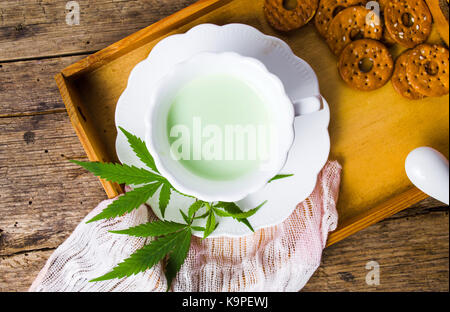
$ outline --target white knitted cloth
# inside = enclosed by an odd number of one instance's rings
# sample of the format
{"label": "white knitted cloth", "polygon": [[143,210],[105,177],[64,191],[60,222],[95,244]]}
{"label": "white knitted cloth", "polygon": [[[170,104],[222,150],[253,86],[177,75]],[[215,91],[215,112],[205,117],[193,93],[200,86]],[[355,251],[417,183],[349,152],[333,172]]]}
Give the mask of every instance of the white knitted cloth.
{"label": "white knitted cloth", "polygon": [[[275,227],[258,230],[252,235],[240,238],[217,238],[203,240],[193,237],[190,250],[186,261],[173,284],[172,291],[298,291],[305,285],[320,264],[322,251],[325,246],[328,233],[337,227],[337,218],[336,205],[339,189],[341,166],[336,162],[328,162],[320,174],[315,190],[308,199],[301,203],[287,220]],[[131,277],[101,282],[90,283],[89,280],[105,274],[146,243],[146,239],[113,234],[107,231],[129,228],[149,221],[155,218],[145,205],[124,217],[87,224],[85,222],[95,216],[110,204],[112,200],[108,200],[101,203],[80,223],[72,234],[50,257],[29,290],[38,291],[166,291],[167,284],[160,264],[144,272]]]}

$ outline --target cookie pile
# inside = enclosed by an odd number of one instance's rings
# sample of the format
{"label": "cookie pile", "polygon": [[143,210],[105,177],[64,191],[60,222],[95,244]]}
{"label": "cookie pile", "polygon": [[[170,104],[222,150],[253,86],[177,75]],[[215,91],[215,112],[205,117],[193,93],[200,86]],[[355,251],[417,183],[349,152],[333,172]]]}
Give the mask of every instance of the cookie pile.
{"label": "cookie pile", "polygon": [[406,98],[414,100],[421,99],[425,97],[436,97],[445,95],[449,93],[449,51],[442,46],[426,44],[420,44],[414,48],[406,51],[397,58],[395,68],[392,79],[392,85],[397,92]]}
{"label": "cookie pile", "polygon": [[[441,96],[449,93],[449,52],[444,46],[430,45],[425,43],[431,33],[433,20],[429,9],[424,0],[378,0],[378,8],[374,7],[373,1],[362,0],[283,0],[265,0],[264,11],[268,22],[276,29],[280,31],[290,31],[302,27],[314,18],[314,24],[319,34],[324,37],[331,51],[339,58],[338,69],[341,77],[348,85],[358,90],[369,91],[383,87],[391,78],[394,89],[403,96],[409,99],[421,99],[427,96]],[[394,61],[387,47],[398,44],[408,49]],[[285,6],[290,3],[290,7]]]}

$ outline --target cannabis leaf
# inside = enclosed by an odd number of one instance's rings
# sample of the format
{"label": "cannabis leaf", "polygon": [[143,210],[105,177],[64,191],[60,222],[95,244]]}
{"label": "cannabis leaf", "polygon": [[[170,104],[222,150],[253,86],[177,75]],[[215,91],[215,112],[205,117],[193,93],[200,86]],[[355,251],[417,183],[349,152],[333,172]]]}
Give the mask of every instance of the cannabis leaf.
{"label": "cannabis leaf", "polygon": [[175,233],[168,234],[153,241],[149,244],[140,249],[115,267],[112,271],[100,277],[91,280],[91,282],[108,280],[110,279],[128,277],[139,273],[151,268],[155,265],[177,246],[177,242],[182,239],[185,235],[189,235],[187,231],[183,230]]}
{"label": "cannabis leaf", "polygon": [[181,209],[180,212],[182,216],[186,223],[190,223],[191,221],[191,220]]}
{"label": "cannabis leaf", "polygon": [[140,188],[135,189],[126,193],[113,202],[99,214],[87,222],[88,223],[104,219],[107,219],[116,217],[121,216],[134,210],[138,208],[150,198],[157,190],[161,185],[161,181],[156,183],[150,184],[144,186]]}
{"label": "cannabis leaf", "polygon": [[165,270],[165,274],[167,281],[167,292],[170,288],[173,280],[180,269],[186,258],[188,253],[191,241],[192,233],[191,228],[186,228],[184,234],[177,243],[177,247],[173,249],[173,250],[169,256],[166,266]]}
{"label": "cannabis leaf", "polygon": [[158,221],[144,224],[124,230],[114,231],[109,231],[112,233],[140,237],[159,237],[130,256],[108,273],[90,281],[101,281],[133,275],[144,271],[152,267],[168,254],[168,258],[165,269],[168,286],[167,290],[170,289],[172,281],[180,269],[186,258],[189,250],[192,234],[192,228],[198,230],[203,228],[191,226],[193,218],[190,218],[188,224],[183,224],[166,221]]}
{"label": "cannabis leaf", "polygon": [[156,237],[165,235],[176,232],[186,227],[186,225],[178,223],[166,221],[156,221],[147,223],[134,227],[125,230],[113,231],[109,232],[116,234],[121,234],[138,237]]}
{"label": "cannabis leaf", "polygon": [[[217,214],[224,217],[232,217],[236,219],[245,219],[250,217],[254,215],[261,207],[267,203],[267,201],[266,201],[261,204],[255,208],[245,212],[242,212],[238,206],[234,203],[227,203],[221,202],[214,206],[215,209],[214,209]],[[219,209],[217,208],[222,208],[226,210],[224,211]]]}
{"label": "cannabis leaf", "polygon": [[134,185],[138,185],[158,181],[162,181],[166,180],[162,176],[152,173],[144,169],[138,168],[134,166],[107,163],[91,162],[82,162],[74,160],[70,160],[71,162],[76,164],[84,168],[92,173],[97,176],[108,181],[116,182],[120,184]]}
{"label": "cannabis leaf", "polygon": [[275,177],[268,181],[268,183],[270,183],[274,181],[290,177],[294,176],[294,174],[282,174],[275,176]]}
{"label": "cannabis leaf", "polygon": [[247,218],[254,215],[267,201],[265,201],[257,207],[246,212],[243,212],[236,203],[220,202],[213,206],[215,213],[223,217],[231,217],[240,222],[244,224],[254,233],[254,230]]}
{"label": "cannabis leaf", "polygon": [[215,229],[216,228],[216,224],[215,215],[212,210],[211,210],[209,214],[205,228],[204,235],[204,239],[208,237]]}
{"label": "cannabis leaf", "polygon": [[189,217],[191,217],[200,209],[205,205],[205,202],[198,200],[197,200],[190,206],[188,211]]}
{"label": "cannabis leaf", "polygon": [[165,211],[168,204],[170,200],[171,192],[171,188],[168,184],[164,184],[161,189],[159,200],[159,208],[161,212],[163,219],[165,216]]}
{"label": "cannabis leaf", "polygon": [[123,132],[123,134],[126,136],[131,148],[132,148],[138,158],[147,166],[152,170],[157,173],[160,173],[157,169],[155,164],[154,159],[149,152],[147,148],[145,143],[141,139],[134,135],[130,133],[121,127],[118,128]]}
{"label": "cannabis leaf", "polygon": [[191,226],[192,229],[196,231],[204,232],[206,229],[203,227],[195,226]]}
{"label": "cannabis leaf", "polygon": [[130,145],[136,154],[147,166],[151,168],[154,172],[141,168],[124,164],[117,164],[93,162],[83,162],[72,160],[70,161],[91,172],[95,175],[103,179],[121,184],[134,185],[143,185],[143,186],[125,194],[111,204],[97,216],[87,222],[87,223],[110,218],[117,217],[136,209],[154,195],[157,190],[161,187],[159,198],[159,206],[163,219],[165,216],[165,211],[169,203],[173,187],[165,178],[160,175],[155,165],[153,158],[147,149],[145,143],[139,138],[120,127],[120,129],[128,139]]}

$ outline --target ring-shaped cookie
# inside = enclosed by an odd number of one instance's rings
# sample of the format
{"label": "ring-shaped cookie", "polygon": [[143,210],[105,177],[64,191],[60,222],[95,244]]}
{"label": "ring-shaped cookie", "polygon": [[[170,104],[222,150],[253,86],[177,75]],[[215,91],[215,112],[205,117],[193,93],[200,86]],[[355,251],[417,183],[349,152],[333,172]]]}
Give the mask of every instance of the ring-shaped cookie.
{"label": "ring-shaped cookie", "polygon": [[411,84],[407,78],[406,71],[406,67],[409,61],[413,56],[413,50],[408,50],[399,56],[395,62],[395,66],[391,81],[394,88],[399,94],[408,99],[412,100],[416,100],[423,99],[424,95],[416,91]]}
{"label": "ring-shaped cookie", "polygon": [[389,50],[381,43],[375,40],[367,39],[362,39],[360,40],[356,40],[345,47],[340,56],[338,66],[341,77],[348,85],[355,89],[365,91],[369,91],[377,89],[386,84],[392,76],[393,66],[393,61]]}
{"label": "ring-shaped cookie", "polygon": [[393,39],[398,43],[406,47],[411,48],[426,41],[430,34],[432,29],[432,16],[426,4],[423,0],[395,0],[388,3],[384,11],[385,23],[387,29]]}
{"label": "ring-shaped cookie", "polygon": [[449,93],[449,52],[445,47],[438,45],[422,44],[413,49],[412,53],[412,57],[408,62],[406,69],[406,74],[409,81],[416,91],[427,96],[432,97],[442,96]]}
{"label": "ring-shaped cookie", "polygon": [[284,0],[265,0],[264,8],[264,12],[267,20],[271,26],[280,31],[284,31],[285,32],[297,29],[307,24],[315,15],[318,5],[319,0],[297,0],[295,8],[289,9],[285,8]]}
{"label": "ring-shaped cookie", "polygon": [[347,45],[353,41],[365,38],[379,40],[382,38],[383,32],[383,27],[380,22],[369,20],[367,15],[372,11],[360,6],[353,6],[345,9],[338,14],[336,16],[332,21],[328,30],[327,42],[331,50],[335,55],[339,55],[346,45]]}
{"label": "ring-shaped cookie", "polygon": [[329,25],[335,16],[342,10],[351,6],[361,5],[368,1],[366,0],[320,0],[317,12],[315,16],[314,23],[315,21],[315,26],[320,35],[327,38],[327,34]]}

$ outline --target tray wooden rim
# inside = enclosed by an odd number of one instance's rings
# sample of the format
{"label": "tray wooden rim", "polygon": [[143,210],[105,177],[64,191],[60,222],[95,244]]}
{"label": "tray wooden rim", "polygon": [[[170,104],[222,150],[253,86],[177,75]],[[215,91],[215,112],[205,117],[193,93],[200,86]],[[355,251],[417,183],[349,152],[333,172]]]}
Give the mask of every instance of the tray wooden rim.
{"label": "tray wooden rim", "polygon": [[[90,161],[101,161],[104,157],[101,147],[101,143],[89,138],[88,134],[89,130],[83,122],[82,113],[76,109],[76,93],[71,87],[70,80],[78,76],[96,69],[102,66],[137,47],[175,29],[180,25],[201,16],[234,0],[200,0],[195,3],[113,44],[67,67],[55,76],[56,83],[59,89],[71,122],[77,134]],[[427,195],[412,185],[406,191],[397,195],[361,214],[339,225],[337,229],[328,236],[327,246],[334,244],[353,234],[387,218],[427,198]],[[123,193],[122,187],[116,183],[100,180],[109,198],[115,197]]]}

